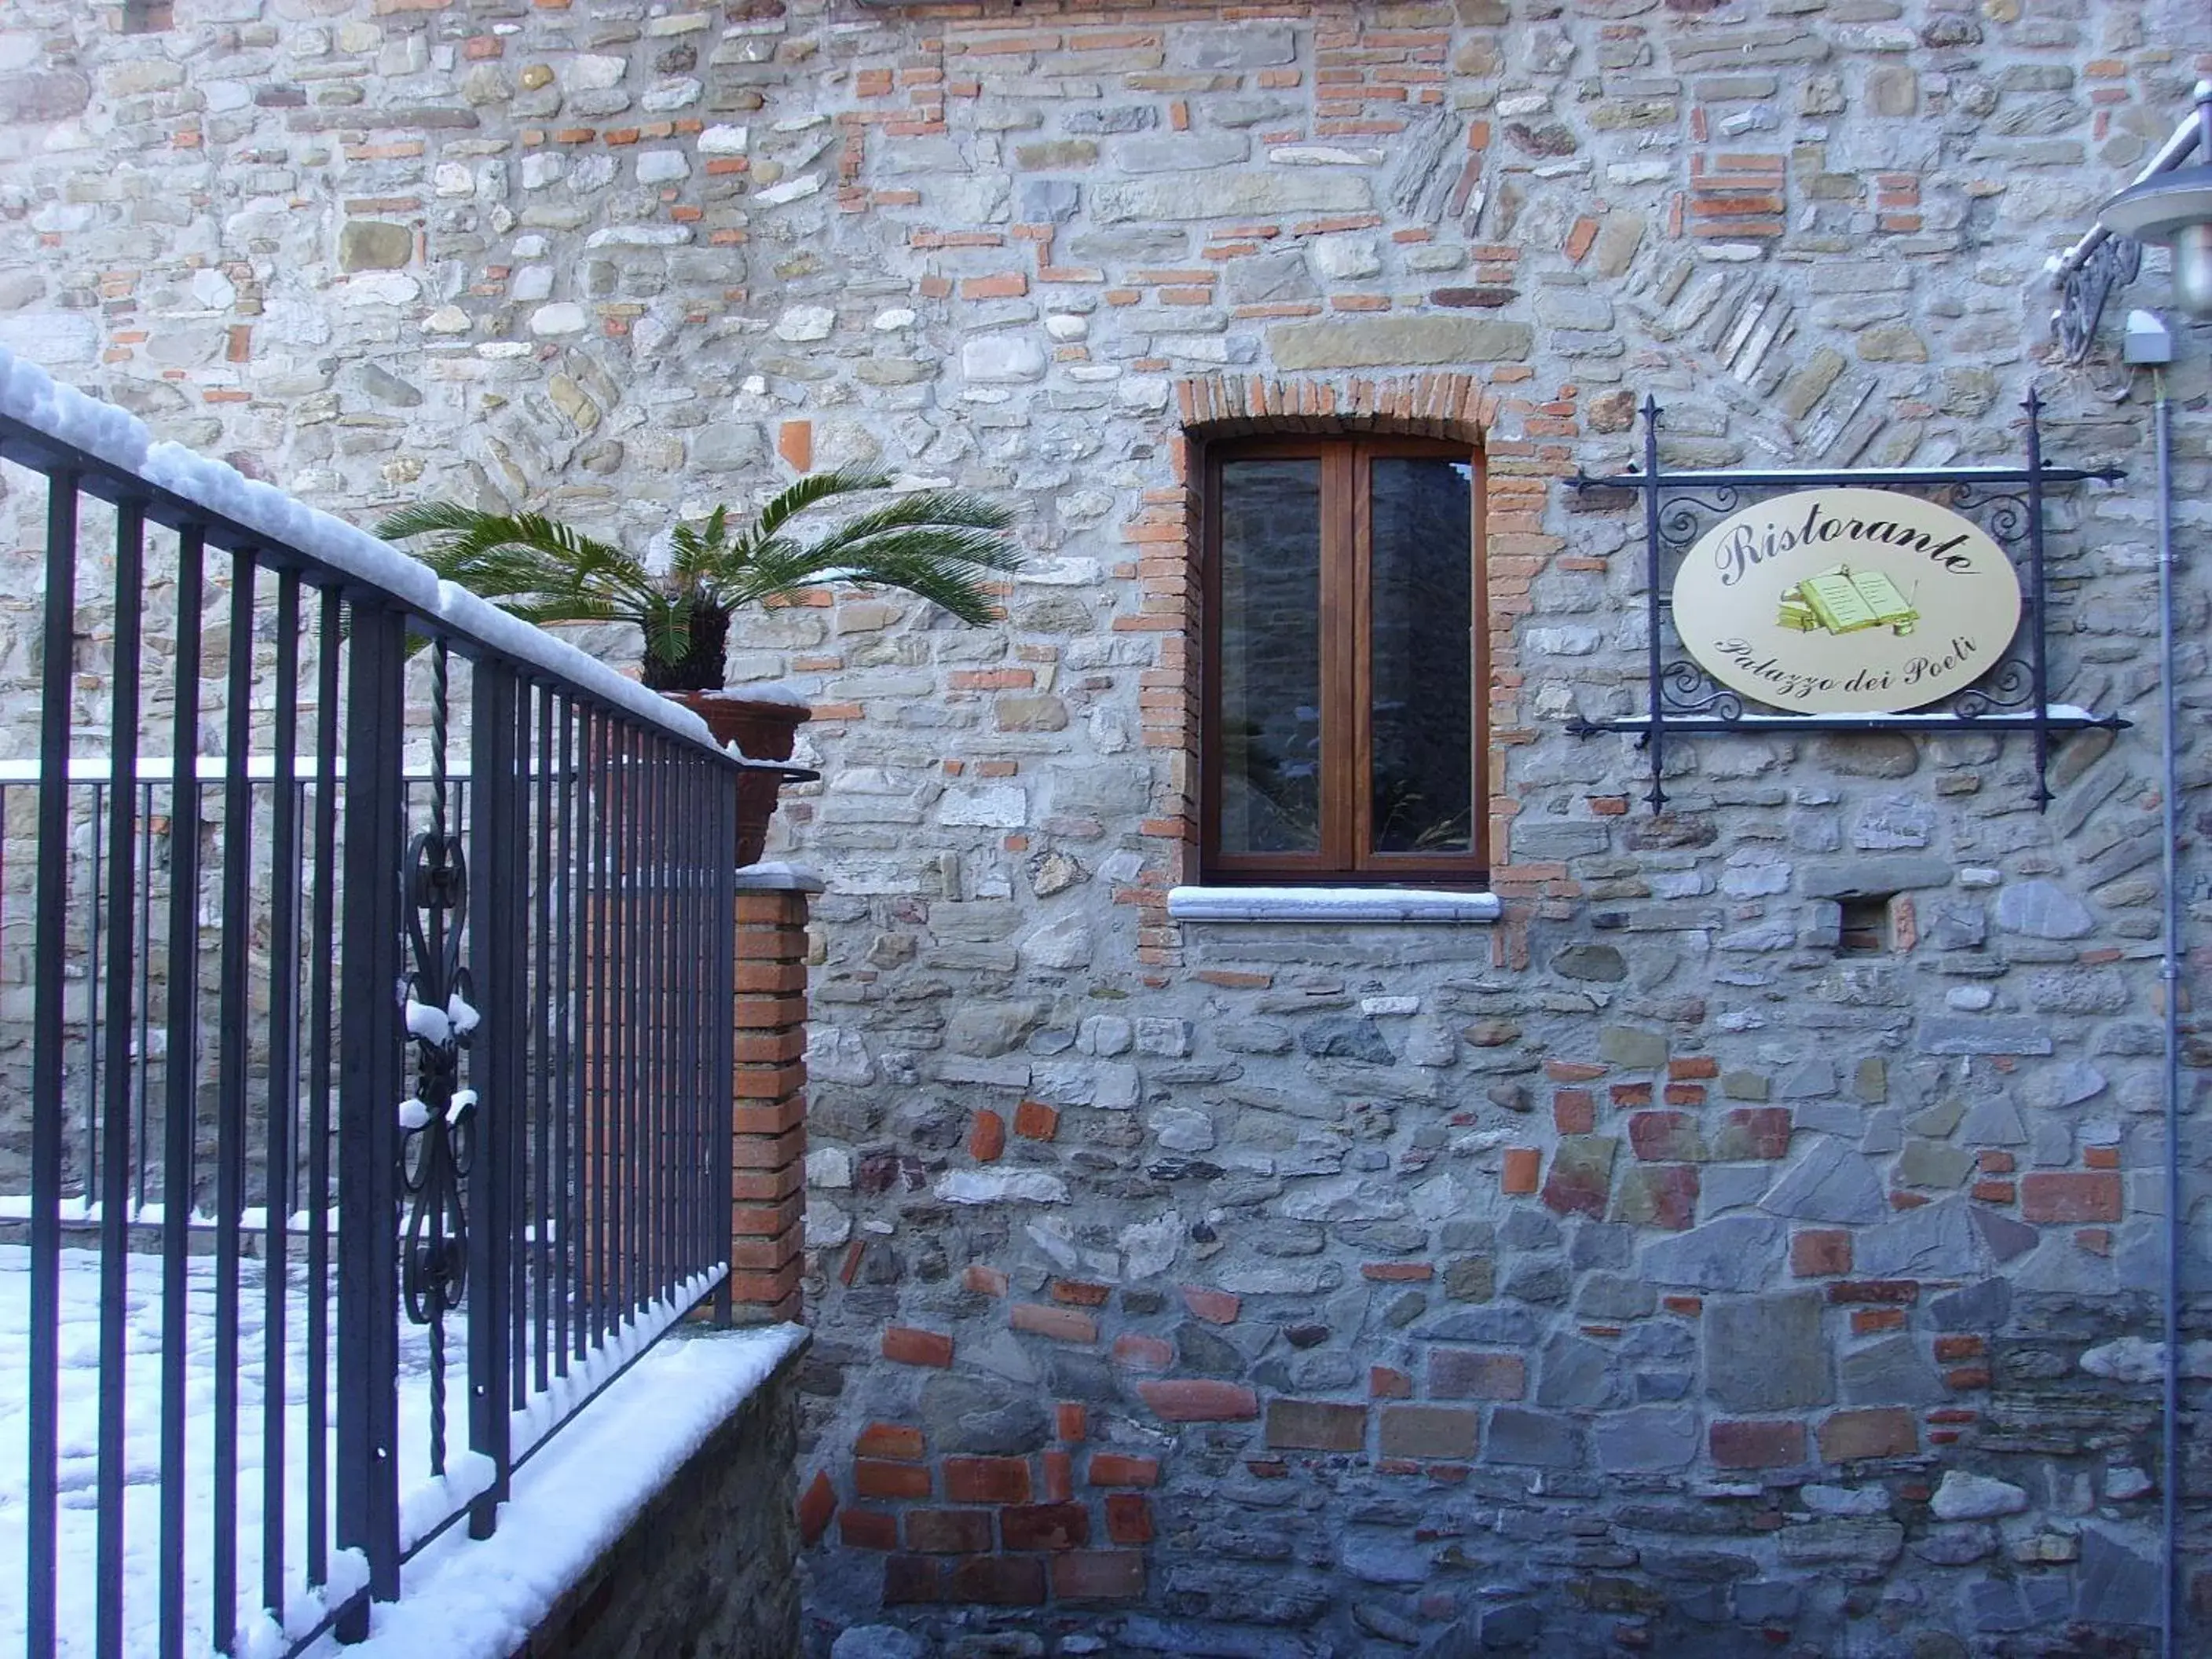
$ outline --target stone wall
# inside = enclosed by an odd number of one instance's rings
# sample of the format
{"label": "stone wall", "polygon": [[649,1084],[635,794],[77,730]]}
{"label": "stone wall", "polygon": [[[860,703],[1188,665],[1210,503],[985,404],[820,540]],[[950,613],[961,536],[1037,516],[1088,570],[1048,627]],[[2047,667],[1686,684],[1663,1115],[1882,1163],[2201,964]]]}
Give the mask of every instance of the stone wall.
{"label": "stone wall", "polygon": [[[633,541],[806,468],[860,460],[1012,500],[1031,558],[998,629],[963,630],[898,595],[820,595],[744,623],[735,675],[790,678],[817,700],[801,757],[828,777],[787,806],[779,838],[829,878],[814,912],[805,1466],[811,1635],[889,1620],[960,1653],[1768,1652],[2142,1652],[2158,1559],[2154,1319],[2161,1258],[2157,717],[2148,396],[2103,348],[2079,369],[2055,362],[2039,268],[2172,126],[2209,59],[2190,0],[1437,0],[1437,3],[912,8],[593,0],[177,0],[167,28],[84,0],[9,0],[0,12],[0,337],[190,441],[359,519],[428,492],[532,503]],[[1192,471],[1200,441],[1289,425],[1466,437],[1482,446],[1495,928],[1176,926],[1196,790]],[[1662,817],[1634,746],[1564,726],[1639,706],[1644,638],[1639,518],[1561,482],[1632,458],[1634,404],[1655,394],[1677,463],[1833,465],[2013,459],[2033,388],[2053,460],[2131,469],[2050,509],[2054,690],[2137,724],[2063,744],[2043,812],[2025,738],[1750,735],[1675,744]],[[2209,521],[2202,333],[2172,374],[2185,556]],[[2202,827],[2206,583],[2183,580],[2189,834]],[[2186,1154],[2191,1323],[2203,1334],[2207,1147],[2192,1119]],[[2201,1620],[2208,1593],[2198,1437],[2186,1568]],[[1844,950],[1844,908],[1879,901],[1878,951]],[[2206,877],[2191,841],[2182,876],[2200,930]],[[2193,1106],[2207,1053],[2191,1016],[2184,1081]]]}
{"label": "stone wall", "polygon": [[799,1650],[800,1623],[793,1477],[799,1414],[795,1385],[804,1349],[783,1364],[689,1459],[588,1573],[553,1608],[515,1659],[666,1659],[670,1655],[710,1654],[726,1659],[785,1659]]}

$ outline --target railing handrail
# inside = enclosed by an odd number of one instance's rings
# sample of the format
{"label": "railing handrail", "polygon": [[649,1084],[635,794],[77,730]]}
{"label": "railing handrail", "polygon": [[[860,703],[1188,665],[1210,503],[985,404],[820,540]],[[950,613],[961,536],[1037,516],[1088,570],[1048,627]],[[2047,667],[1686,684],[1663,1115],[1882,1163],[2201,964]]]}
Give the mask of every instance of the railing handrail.
{"label": "railing handrail", "polygon": [[[614,671],[599,659],[507,613],[360,528],[175,443],[158,441],[137,416],[90,398],[0,345],[0,455],[48,472],[71,473],[83,492],[114,504],[137,503],[149,520],[175,530],[198,526],[210,545],[295,567],[321,585],[399,603],[410,615],[431,624],[466,657],[496,656],[514,664],[523,675],[693,741],[721,758],[723,752],[696,714]],[[237,513],[257,513],[270,522],[256,525]]]}
{"label": "railing handrail", "polygon": [[[355,529],[181,449],[0,349],[0,455],[42,474],[46,493],[37,757],[0,761],[0,790],[27,790],[35,810],[35,883],[5,884],[34,934],[8,987],[30,990],[29,1200],[0,1206],[27,1216],[25,1638],[31,1659],[54,1659],[66,1618],[113,1652],[128,1619],[159,1621],[161,1647],[298,1650],[324,1629],[360,1638],[412,1551],[455,1521],[489,1536],[514,1466],[625,1363],[709,1294],[727,1315],[735,1183],[725,1137],[735,1064],[737,828],[747,774],[811,775],[723,752],[696,717]],[[94,1503],[64,1502],[64,1413],[95,1411]],[[138,1446],[159,1434],[158,1525],[124,1527],[124,1492]],[[80,708],[87,608],[113,617],[102,711]],[[137,1343],[125,1317],[135,1276],[149,1274],[159,1347]],[[173,638],[144,640],[147,595],[173,579]],[[97,1310],[97,1358],[63,1340],[70,1310]],[[81,522],[86,497],[114,503],[112,526]],[[219,627],[228,661],[205,666]]]}

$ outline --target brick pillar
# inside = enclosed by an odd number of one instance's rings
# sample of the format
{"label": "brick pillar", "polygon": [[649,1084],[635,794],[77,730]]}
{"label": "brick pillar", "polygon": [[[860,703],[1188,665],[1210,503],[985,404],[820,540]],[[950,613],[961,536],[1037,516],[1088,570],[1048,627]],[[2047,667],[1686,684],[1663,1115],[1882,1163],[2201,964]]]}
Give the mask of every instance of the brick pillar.
{"label": "brick pillar", "polygon": [[735,1323],[797,1321],[802,1315],[800,1279],[803,1250],[808,896],[823,889],[812,875],[783,866],[738,871],[735,916],[734,1058],[732,1128],[732,1307]]}

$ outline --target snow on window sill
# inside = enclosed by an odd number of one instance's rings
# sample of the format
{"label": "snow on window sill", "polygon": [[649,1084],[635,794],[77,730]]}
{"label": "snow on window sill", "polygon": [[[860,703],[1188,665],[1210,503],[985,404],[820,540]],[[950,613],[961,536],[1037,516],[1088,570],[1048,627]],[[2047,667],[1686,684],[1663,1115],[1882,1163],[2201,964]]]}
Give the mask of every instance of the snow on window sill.
{"label": "snow on window sill", "polygon": [[1493,893],[1376,887],[1260,887],[1179,886],[1169,891],[1170,918],[1184,921],[1358,924],[1486,924],[1500,919],[1503,904]]}

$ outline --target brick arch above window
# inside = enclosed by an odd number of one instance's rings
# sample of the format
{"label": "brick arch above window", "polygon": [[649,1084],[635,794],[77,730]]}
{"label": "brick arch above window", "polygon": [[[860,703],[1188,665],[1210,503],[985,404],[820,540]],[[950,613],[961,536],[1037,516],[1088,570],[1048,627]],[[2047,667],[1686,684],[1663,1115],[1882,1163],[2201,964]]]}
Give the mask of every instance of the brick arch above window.
{"label": "brick arch above window", "polygon": [[1371,434],[1441,438],[1479,447],[1497,415],[1497,398],[1475,376],[1463,373],[1422,373],[1396,376],[1285,380],[1265,376],[1208,375],[1185,379],[1176,385],[1184,437],[1193,441],[1289,433],[1349,435]]}

